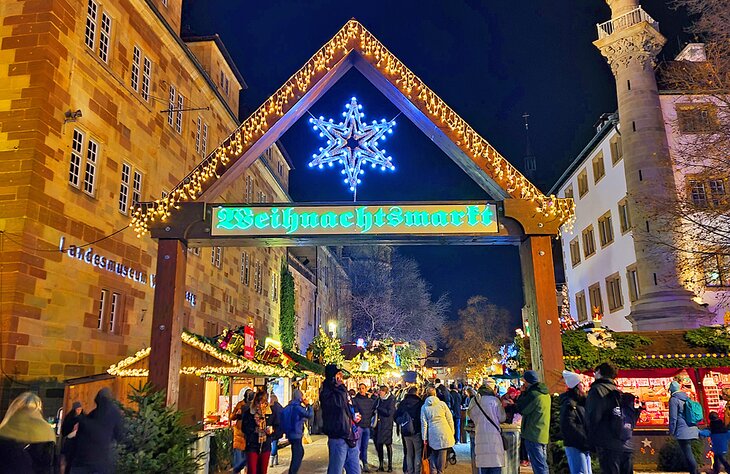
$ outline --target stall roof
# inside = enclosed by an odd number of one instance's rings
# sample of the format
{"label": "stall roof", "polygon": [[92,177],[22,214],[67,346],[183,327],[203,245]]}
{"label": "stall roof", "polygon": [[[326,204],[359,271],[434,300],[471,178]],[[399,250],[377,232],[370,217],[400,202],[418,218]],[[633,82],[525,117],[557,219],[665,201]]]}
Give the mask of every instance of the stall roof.
{"label": "stall roof", "polygon": [[292,358],[294,362],[298,365],[301,370],[311,372],[318,375],[324,376],[324,366],[321,365],[310,360],[298,353],[294,351],[286,351],[285,349],[284,353],[288,356]]}

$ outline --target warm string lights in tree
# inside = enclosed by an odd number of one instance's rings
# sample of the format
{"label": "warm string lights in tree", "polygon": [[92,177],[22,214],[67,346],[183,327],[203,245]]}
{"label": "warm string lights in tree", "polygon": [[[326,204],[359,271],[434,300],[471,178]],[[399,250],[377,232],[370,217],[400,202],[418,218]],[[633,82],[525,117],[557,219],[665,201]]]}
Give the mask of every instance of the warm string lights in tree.
{"label": "warm string lights in tree", "polygon": [[256,142],[280,119],[292,109],[307,93],[351,52],[356,51],[398,89],[414,106],[452,138],[455,144],[463,150],[477,165],[513,198],[529,200],[535,204],[535,211],[549,218],[556,218],[562,223],[570,220],[574,213],[573,199],[560,199],[553,195],[545,196],[411,71],[356,20],[350,20],[300,69],[233,132],[225,141],[194,169],[164,198],[137,208],[133,214],[131,225],[140,236],[148,232],[150,222],[167,219],[180,203],[194,201]]}
{"label": "warm string lights in tree", "polygon": [[346,111],[342,113],[344,120],[338,123],[334,123],[333,119],[326,120],[323,116],[310,118],[309,121],[315,131],[319,132],[319,137],[327,139],[326,147],[320,147],[318,155],[314,153],[308,167],[317,167],[322,170],[326,164],[330,168],[336,163],[342,165],[341,174],[345,175],[344,182],[349,188],[356,200],[357,187],[361,182],[361,176],[365,174],[364,165],[370,164],[373,169],[378,168],[382,171],[395,171],[391,156],[386,156],[386,151],[379,148],[379,141],[386,141],[386,135],[392,133],[392,128],[395,124],[395,120],[387,121],[383,118],[380,122],[374,121],[370,124],[362,123],[365,115],[362,111],[362,105],[358,104],[357,99],[352,97],[349,104],[346,104]]}
{"label": "warm string lights in tree", "polygon": [[570,301],[568,289],[567,285],[563,284],[561,288],[561,300],[559,321],[561,326],[561,333],[571,330],[576,329],[579,327],[575,320],[571,317],[570,312]]}

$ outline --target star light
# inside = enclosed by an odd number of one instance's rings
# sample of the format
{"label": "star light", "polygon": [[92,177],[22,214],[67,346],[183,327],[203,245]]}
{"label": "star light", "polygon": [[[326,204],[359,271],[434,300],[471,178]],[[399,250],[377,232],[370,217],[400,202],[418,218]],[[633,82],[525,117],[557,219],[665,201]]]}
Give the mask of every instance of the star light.
{"label": "star light", "polygon": [[356,198],[357,187],[362,181],[361,175],[365,173],[362,165],[369,164],[374,168],[380,167],[381,171],[390,170],[395,170],[391,156],[386,156],[386,151],[379,148],[379,142],[385,140],[385,135],[392,132],[395,120],[387,121],[383,118],[380,122],[374,121],[370,124],[363,123],[362,105],[358,105],[356,97],[352,97],[343,114],[344,120],[339,123],[334,123],[332,119],[327,120],[322,117],[308,119],[313,129],[322,138],[326,138],[327,146],[319,149],[319,153],[314,155],[308,166],[323,169],[325,165],[342,164],[341,174],[345,175],[344,182]]}

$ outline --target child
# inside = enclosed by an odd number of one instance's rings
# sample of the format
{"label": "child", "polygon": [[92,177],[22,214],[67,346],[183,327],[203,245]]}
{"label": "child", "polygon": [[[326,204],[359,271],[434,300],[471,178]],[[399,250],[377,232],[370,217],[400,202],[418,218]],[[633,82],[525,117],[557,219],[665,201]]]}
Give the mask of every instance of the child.
{"label": "child", "polygon": [[714,456],[713,473],[718,474],[721,470],[721,465],[725,467],[726,471],[730,474],[730,464],[724,457],[728,450],[728,442],[730,439],[730,434],[716,412],[709,412],[709,418],[710,422],[709,429],[700,430],[700,435],[704,437],[711,437],[712,449]]}

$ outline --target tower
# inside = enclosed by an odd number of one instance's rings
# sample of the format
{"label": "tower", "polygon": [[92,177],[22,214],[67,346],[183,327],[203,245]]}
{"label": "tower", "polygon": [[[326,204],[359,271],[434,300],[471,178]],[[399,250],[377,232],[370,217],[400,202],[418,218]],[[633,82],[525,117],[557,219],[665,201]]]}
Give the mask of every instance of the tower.
{"label": "tower", "polygon": [[531,144],[529,132],[529,126],[528,121],[529,115],[526,111],[522,116],[524,120],[525,128],[526,145],[526,149],[524,159],[524,171],[525,175],[530,181],[534,181],[536,173],[536,160],[531,148]]}
{"label": "tower", "polygon": [[677,193],[653,65],[666,40],[658,30],[658,25],[641,7],[638,0],[606,0],[611,9],[611,20],[598,25],[598,40],[593,43],[606,58],[615,77],[618,102],[620,128],[630,216],[637,262],[637,273],[639,284],[639,297],[632,305],[629,318],[635,330],[664,329],[695,327],[709,322],[709,313],[693,300],[694,294],[683,286],[682,272],[673,242],[677,236],[678,222],[660,208],[676,199]]}

